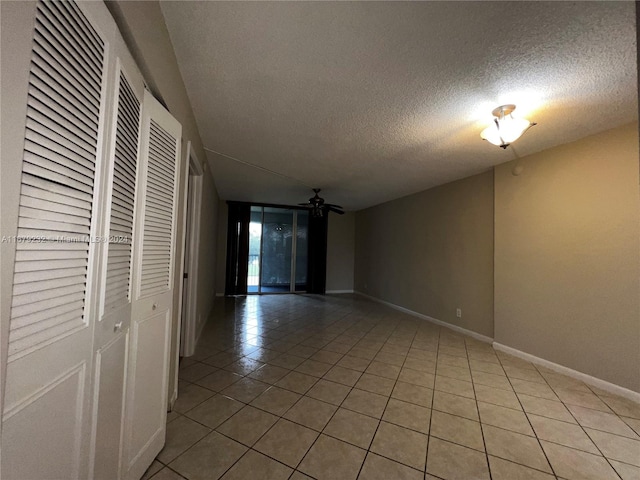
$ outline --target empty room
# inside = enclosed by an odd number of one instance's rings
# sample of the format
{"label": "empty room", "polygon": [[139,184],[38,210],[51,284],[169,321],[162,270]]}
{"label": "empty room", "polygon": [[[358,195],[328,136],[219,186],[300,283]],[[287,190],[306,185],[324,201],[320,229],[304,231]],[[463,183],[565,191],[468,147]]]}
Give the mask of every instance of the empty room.
{"label": "empty room", "polygon": [[640,162],[637,1],[540,2],[536,1],[305,1],[27,0],[0,2],[1,100],[0,476],[8,480],[108,479],[145,480],[285,479],[350,480],[640,480]]}

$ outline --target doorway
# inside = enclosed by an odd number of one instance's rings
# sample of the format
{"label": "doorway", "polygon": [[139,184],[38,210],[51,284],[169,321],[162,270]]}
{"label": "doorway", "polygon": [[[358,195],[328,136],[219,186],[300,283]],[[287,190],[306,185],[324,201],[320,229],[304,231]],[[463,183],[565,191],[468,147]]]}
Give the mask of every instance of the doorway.
{"label": "doorway", "polygon": [[249,228],[249,248],[247,272],[247,293],[252,294],[303,292],[307,290],[308,251],[308,232],[309,216],[308,211],[304,210],[275,207],[251,206]]}

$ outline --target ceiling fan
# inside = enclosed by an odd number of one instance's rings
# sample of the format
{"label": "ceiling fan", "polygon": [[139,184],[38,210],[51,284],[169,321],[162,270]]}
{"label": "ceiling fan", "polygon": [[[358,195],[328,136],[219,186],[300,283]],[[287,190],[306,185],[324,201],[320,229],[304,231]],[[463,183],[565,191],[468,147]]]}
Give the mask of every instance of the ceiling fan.
{"label": "ceiling fan", "polygon": [[319,193],[322,189],[314,189],[313,190],[315,194],[307,203],[300,203],[299,205],[309,208],[312,216],[317,217],[323,217],[326,210],[327,211],[331,211],[341,215],[345,213],[339,205],[325,203],[323,198],[319,197]]}

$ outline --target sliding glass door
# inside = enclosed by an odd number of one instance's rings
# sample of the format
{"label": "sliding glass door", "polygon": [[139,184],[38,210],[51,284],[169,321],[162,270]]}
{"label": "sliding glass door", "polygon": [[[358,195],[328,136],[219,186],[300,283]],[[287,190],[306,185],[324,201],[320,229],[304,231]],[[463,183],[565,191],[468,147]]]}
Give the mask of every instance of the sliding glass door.
{"label": "sliding glass door", "polygon": [[249,229],[249,248],[247,278],[247,293],[286,293],[298,291],[306,291],[307,287],[308,225],[308,211],[273,207],[252,206],[251,211]]}

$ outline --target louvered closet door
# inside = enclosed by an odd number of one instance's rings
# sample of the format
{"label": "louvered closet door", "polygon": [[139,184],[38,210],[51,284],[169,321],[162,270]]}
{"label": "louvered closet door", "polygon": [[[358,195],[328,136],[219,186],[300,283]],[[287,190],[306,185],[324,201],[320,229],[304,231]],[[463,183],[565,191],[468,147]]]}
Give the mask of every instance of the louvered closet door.
{"label": "louvered closet door", "polygon": [[110,143],[105,167],[104,186],[104,213],[101,217],[100,235],[103,240],[100,253],[99,312],[94,334],[94,362],[90,478],[97,480],[116,480],[122,477],[122,464],[126,375],[131,321],[131,294],[134,218],[137,179],[141,104],[144,93],[144,82],[122,40],[118,37],[113,46],[113,54],[117,56],[114,77],[114,88]]}
{"label": "louvered closet door", "polygon": [[96,173],[99,168],[102,149],[106,100],[107,43],[94,25],[112,21],[103,4],[82,5],[60,2],[38,2],[34,9],[35,29],[29,80],[16,253],[13,282],[5,404],[2,419],[2,479],[77,478],[87,474],[89,416],[88,412],[92,353],[91,286],[95,276],[95,243],[90,242],[90,236],[95,234],[95,199],[98,192]]}
{"label": "louvered closet door", "polygon": [[181,125],[146,91],[143,103],[139,174],[139,200],[136,204],[134,247],[134,268],[132,314],[126,414],[127,432],[126,442],[128,477],[137,480],[144,472],[164,445],[168,383],[168,376],[173,288],[173,276],[174,254],[176,248],[175,219],[177,200]]}

